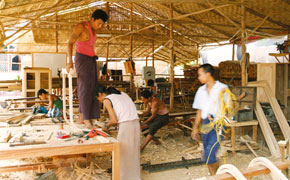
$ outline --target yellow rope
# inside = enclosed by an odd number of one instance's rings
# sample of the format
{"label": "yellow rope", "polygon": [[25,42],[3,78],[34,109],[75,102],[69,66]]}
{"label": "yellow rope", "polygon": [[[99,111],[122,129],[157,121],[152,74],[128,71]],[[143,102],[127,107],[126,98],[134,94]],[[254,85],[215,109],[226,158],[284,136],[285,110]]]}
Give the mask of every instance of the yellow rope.
{"label": "yellow rope", "polygon": [[[226,133],[228,133],[230,129],[227,130],[225,127],[227,127],[229,122],[230,122],[232,117],[237,113],[238,109],[238,104],[235,95],[228,89],[224,89],[226,90],[222,90],[219,94],[219,99],[221,104],[221,108],[220,109],[216,120],[214,122],[212,117],[208,117],[211,123],[204,125],[201,126],[200,131],[201,133],[205,134],[209,133],[212,129],[215,129],[217,136],[217,140],[211,149],[207,159],[206,161],[205,168],[208,164],[208,162],[213,149],[217,143],[220,143],[220,139],[221,131],[223,131]],[[225,95],[227,95],[227,101],[224,100]],[[226,163],[226,160],[224,156],[224,163]],[[205,171],[203,171],[204,173],[205,175]]]}
{"label": "yellow rope", "polygon": [[[232,117],[237,113],[238,107],[238,103],[237,103],[235,95],[228,89],[225,89],[219,93],[219,97],[221,105],[218,115],[215,121],[213,121],[212,117],[208,117],[210,121],[210,123],[205,125],[202,125],[200,129],[200,132],[204,134],[206,134],[208,133],[214,128],[218,129],[223,130],[227,133],[226,129],[224,127],[230,122]],[[227,101],[225,104],[224,97],[226,95],[228,95],[227,100]]]}

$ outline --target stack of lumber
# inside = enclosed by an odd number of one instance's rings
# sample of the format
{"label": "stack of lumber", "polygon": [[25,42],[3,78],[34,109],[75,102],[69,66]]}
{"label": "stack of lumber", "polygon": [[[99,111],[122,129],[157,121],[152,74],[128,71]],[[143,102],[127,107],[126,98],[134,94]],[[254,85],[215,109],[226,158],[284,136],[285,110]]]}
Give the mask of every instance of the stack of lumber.
{"label": "stack of lumber", "polygon": [[5,81],[0,81],[0,90],[3,91],[9,91],[20,90],[21,92],[22,88],[21,80],[9,80]]}
{"label": "stack of lumber", "polygon": [[183,72],[184,70],[184,75],[185,79],[197,79],[198,75],[198,70],[199,66],[196,65],[194,66],[185,65],[184,69]]}
{"label": "stack of lumber", "polygon": [[180,90],[186,90],[186,92],[196,92],[198,88],[202,85],[197,78],[195,79],[190,79],[180,78],[176,78],[175,77],[174,82],[175,89]]}
{"label": "stack of lumber", "polygon": [[29,120],[25,120],[29,117],[31,118],[29,114],[23,113],[1,113],[0,116],[0,122],[4,122],[10,124],[22,124],[22,122],[27,121]]}
{"label": "stack of lumber", "polygon": [[[235,77],[235,78],[240,79],[241,77],[241,68],[240,61],[224,61],[219,63],[219,74],[220,78],[231,78],[233,77],[235,73],[237,73]],[[251,63],[248,67],[248,78],[251,79],[255,80],[257,77],[257,64],[255,64]]]}
{"label": "stack of lumber", "polygon": [[[202,85],[199,81],[198,78],[198,68],[201,66],[197,65],[185,65],[184,70],[184,78],[175,78],[174,80],[174,84],[176,89],[180,89],[181,88],[186,90],[189,92],[196,92],[198,88]],[[219,79],[219,69],[218,67],[214,67],[215,69],[214,77],[217,79]]]}
{"label": "stack of lumber", "polygon": [[[200,67],[199,65],[195,65],[191,66],[192,65],[185,65],[184,69],[183,72],[184,70],[184,75],[185,79],[197,79],[198,77],[198,68]],[[214,71],[214,75],[215,79],[218,79],[219,77],[219,71],[220,71],[219,67],[215,66],[214,69],[215,73]]]}

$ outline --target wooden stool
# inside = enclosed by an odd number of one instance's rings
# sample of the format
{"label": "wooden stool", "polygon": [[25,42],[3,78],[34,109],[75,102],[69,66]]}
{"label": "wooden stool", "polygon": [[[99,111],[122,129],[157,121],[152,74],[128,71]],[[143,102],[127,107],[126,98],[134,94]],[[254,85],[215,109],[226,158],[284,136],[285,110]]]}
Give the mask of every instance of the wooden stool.
{"label": "wooden stool", "polygon": [[236,128],[241,128],[241,132],[240,135],[243,136],[244,134],[244,127],[248,126],[252,126],[253,130],[253,135],[252,137],[253,141],[257,142],[257,131],[258,121],[248,121],[244,122],[232,122],[227,125],[231,128],[231,143],[232,147],[227,149],[228,150],[232,151],[233,155],[235,155],[236,151],[243,150],[249,149],[248,148],[247,146],[243,146],[238,148],[236,148]]}

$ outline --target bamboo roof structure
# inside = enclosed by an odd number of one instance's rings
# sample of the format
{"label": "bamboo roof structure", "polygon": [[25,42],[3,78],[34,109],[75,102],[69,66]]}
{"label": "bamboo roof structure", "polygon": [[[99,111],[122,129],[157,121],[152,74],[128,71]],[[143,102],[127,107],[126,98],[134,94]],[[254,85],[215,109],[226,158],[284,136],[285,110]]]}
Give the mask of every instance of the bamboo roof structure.
{"label": "bamboo roof structure", "polygon": [[[130,36],[133,35],[133,58],[142,58],[154,56],[154,58],[164,61],[169,62],[170,22],[173,22],[174,56],[175,55],[175,64],[183,64],[198,58],[198,49],[209,43],[219,43],[225,41],[232,41],[240,39],[241,23],[241,5],[245,6],[246,31],[247,37],[261,38],[265,38],[289,33],[290,25],[290,0],[244,0],[243,4],[240,0],[142,0],[116,0],[104,1],[82,0],[0,0],[0,41],[1,49],[9,44],[17,42],[19,52],[67,52],[67,43],[73,29],[76,24],[90,19],[92,12],[96,9],[104,9],[109,15],[109,19],[105,27],[96,33],[98,38],[95,46],[96,54],[100,57],[106,57],[107,45],[109,45],[108,58],[126,58],[130,57]],[[171,20],[169,15],[170,5],[169,3],[173,3],[173,17]],[[130,9],[132,5],[133,11],[133,21],[130,21]],[[9,36],[4,36],[10,32]]]}

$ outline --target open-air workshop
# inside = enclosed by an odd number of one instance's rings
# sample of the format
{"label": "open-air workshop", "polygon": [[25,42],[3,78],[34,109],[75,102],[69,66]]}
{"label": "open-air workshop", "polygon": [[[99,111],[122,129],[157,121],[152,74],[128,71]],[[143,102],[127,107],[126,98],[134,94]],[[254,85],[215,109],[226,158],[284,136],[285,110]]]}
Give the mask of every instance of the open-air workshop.
{"label": "open-air workshop", "polygon": [[289,180],[290,149],[290,0],[111,0],[0,0],[0,180],[182,180]]}

